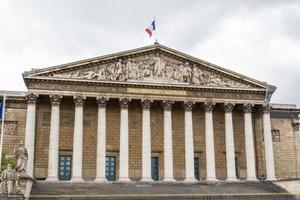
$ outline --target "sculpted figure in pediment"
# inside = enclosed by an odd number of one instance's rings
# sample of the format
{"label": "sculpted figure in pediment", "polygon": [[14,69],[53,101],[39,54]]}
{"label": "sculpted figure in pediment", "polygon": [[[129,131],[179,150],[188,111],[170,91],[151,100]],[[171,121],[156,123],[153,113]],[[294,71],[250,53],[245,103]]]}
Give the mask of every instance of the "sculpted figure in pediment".
{"label": "sculpted figure in pediment", "polygon": [[194,67],[192,71],[193,76],[192,80],[192,84],[199,85],[205,85],[206,83],[204,79],[202,69],[201,71],[198,67]]}
{"label": "sculpted figure in pediment", "polygon": [[164,58],[161,58],[157,56],[155,56],[154,58],[153,56],[154,64],[154,70],[153,72],[154,76],[161,77],[163,76],[163,72],[164,72],[166,65]]}
{"label": "sculpted figure in pediment", "polygon": [[140,76],[139,65],[133,61],[133,60],[129,58],[127,61],[126,66],[126,79],[133,79],[135,80],[139,78]]}
{"label": "sculpted figure in pediment", "polygon": [[225,86],[225,83],[219,75],[211,74],[207,82],[207,85],[210,86]]}
{"label": "sculpted figure in pediment", "polygon": [[145,61],[143,61],[141,65],[141,74],[140,72],[141,77],[152,77],[153,75],[153,70],[152,65],[150,65]]}

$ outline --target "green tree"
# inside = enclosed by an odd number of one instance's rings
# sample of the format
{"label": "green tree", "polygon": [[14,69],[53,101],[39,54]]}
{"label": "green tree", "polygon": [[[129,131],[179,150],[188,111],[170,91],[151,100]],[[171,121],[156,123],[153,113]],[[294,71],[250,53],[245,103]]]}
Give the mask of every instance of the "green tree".
{"label": "green tree", "polygon": [[8,157],[6,156],[6,152],[5,149],[2,153],[1,169],[1,171],[2,171],[6,169],[8,164],[12,164],[12,167],[15,168],[16,166],[16,159],[13,155],[13,157]]}

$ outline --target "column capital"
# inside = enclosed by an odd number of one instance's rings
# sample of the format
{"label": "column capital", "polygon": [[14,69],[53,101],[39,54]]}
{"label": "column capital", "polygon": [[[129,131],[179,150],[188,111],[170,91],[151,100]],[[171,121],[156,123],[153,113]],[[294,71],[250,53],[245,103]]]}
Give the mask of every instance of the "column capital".
{"label": "column capital", "polygon": [[184,107],[185,111],[192,111],[193,107],[195,103],[194,101],[189,100],[184,102]]}
{"label": "column capital", "polygon": [[84,96],[78,95],[80,96],[74,96],[74,100],[75,106],[83,106],[83,105],[85,101],[86,97]]}
{"label": "column capital", "polygon": [[123,98],[121,98],[119,99],[121,108],[128,108],[129,104],[129,102],[132,100],[126,97]]}
{"label": "column capital", "polygon": [[163,106],[164,110],[166,110],[170,111],[172,108],[172,104],[174,104],[174,101],[170,100],[164,100],[163,102]]}
{"label": "column capital", "polygon": [[204,108],[205,112],[211,112],[213,109],[215,105],[215,103],[210,101],[206,101],[208,102],[204,102]]}
{"label": "column capital", "polygon": [[26,96],[27,103],[30,104],[36,104],[38,95],[37,95],[33,93],[28,93]]}
{"label": "column capital", "polygon": [[62,96],[63,95],[59,95],[55,94],[56,95],[50,95],[50,99],[52,106],[59,106],[61,104]]}
{"label": "column capital", "polygon": [[271,108],[272,108],[270,104],[268,103],[264,104],[263,103],[261,111],[264,113],[270,113]]}
{"label": "column capital", "polygon": [[232,112],[235,105],[234,103],[233,103],[228,102],[224,103],[224,109],[225,113],[231,113]]}
{"label": "column capital", "polygon": [[102,97],[97,97],[98,108],[99,107],[106,107],[107,103],[109,99],[108,97],[100,96]]}
{"label": "column capital", "polygon": [[251,103],[245,103],[243,106],[243,112],[246,113],[251,113],[253,109],[254,105]]}
{"label": "column capital", "polygon": [[152,105],[153,100],[149,99],[142,99],[141,102],[142,108],[145,109],[150,109],[151,103]]}

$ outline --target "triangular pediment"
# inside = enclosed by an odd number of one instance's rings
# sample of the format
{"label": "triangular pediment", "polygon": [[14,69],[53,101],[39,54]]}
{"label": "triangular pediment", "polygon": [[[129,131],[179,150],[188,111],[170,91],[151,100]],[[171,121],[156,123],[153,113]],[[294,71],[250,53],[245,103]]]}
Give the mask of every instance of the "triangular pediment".
{"label": "triangular pediment", "polygon": [[263,89],[267,86],[263,83],[228,70],[196,58],[190,56],[161,45],[157,44],[146,47],[90,59],[33,71],[24,73],[23,75],[25,80],[35,78],[66,80],[78,80],[106,82],[110,82],[150,84],[186,85],[198,87],[243,88],[245,89],[250,88]]}

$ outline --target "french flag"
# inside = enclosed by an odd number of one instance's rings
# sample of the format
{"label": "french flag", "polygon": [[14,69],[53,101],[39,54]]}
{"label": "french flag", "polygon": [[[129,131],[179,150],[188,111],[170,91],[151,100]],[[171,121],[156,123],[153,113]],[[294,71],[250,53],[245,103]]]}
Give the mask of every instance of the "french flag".
{"label": "french flag", "polygon": [[148,33],[148,34],[150,38],[153,34],[153,33],[156,29],[155,24],[155,20],[153,20],[150,26],[144,30]]}

